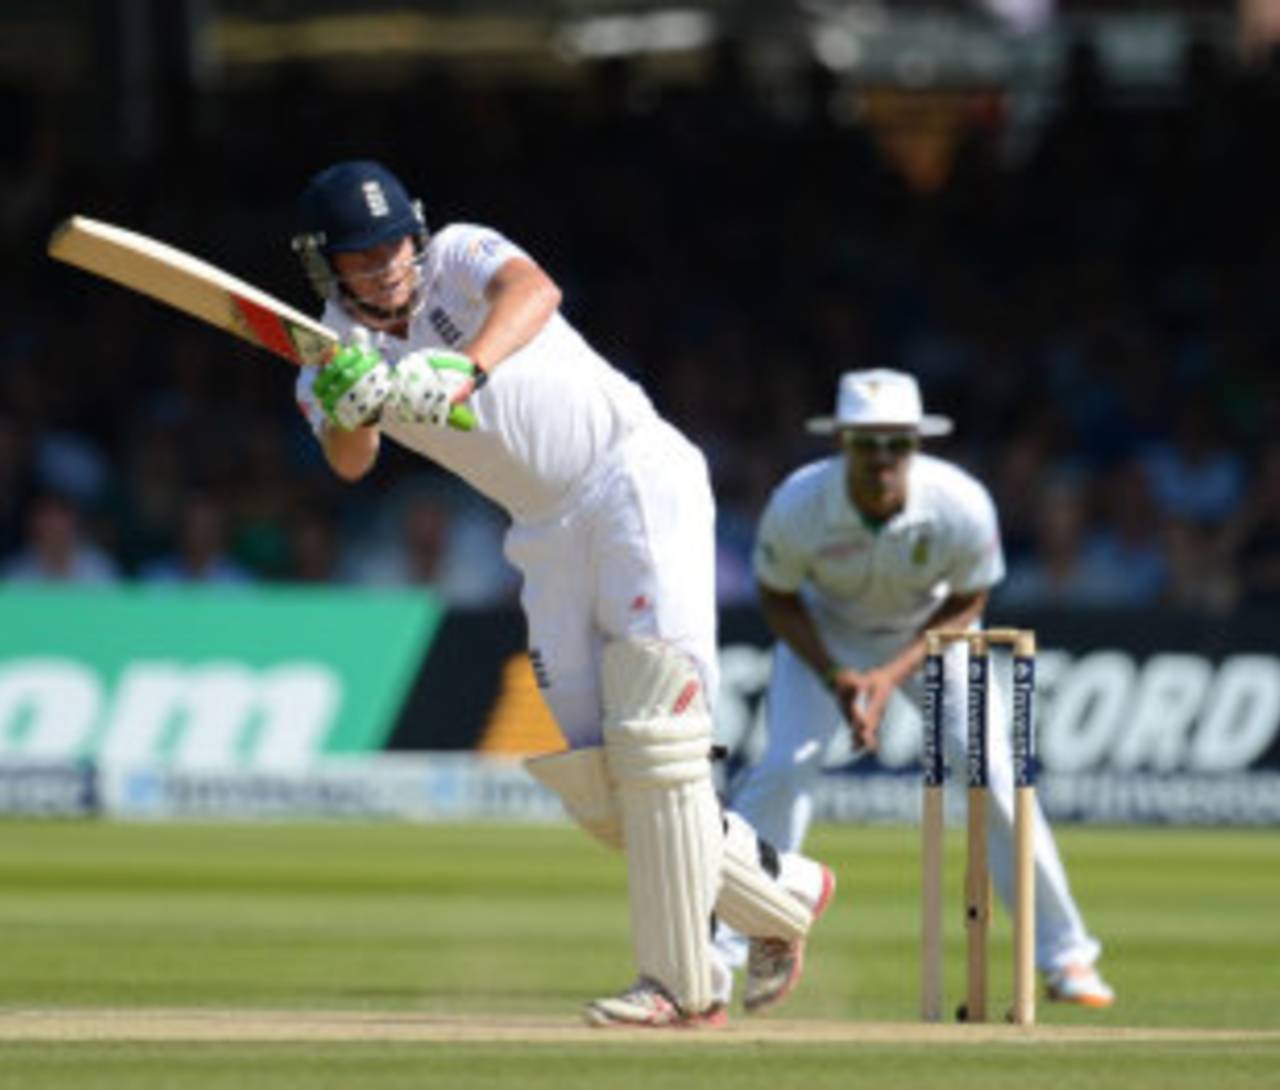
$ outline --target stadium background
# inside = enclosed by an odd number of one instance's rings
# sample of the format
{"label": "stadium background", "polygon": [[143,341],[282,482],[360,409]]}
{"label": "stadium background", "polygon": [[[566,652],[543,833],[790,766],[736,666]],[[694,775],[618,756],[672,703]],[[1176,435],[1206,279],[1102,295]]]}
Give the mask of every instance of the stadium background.
{"label": "stadium background", "polygon": [[[992,616],[1035,626],[1053,655],[1041,715],[1046,768],[1063,786],[1046,798],[1059,818],[1274,823],[1280,810],[1280,666],[1270,637],[1280,590],[1280,309],[1278,54],[1268,43],[1267,4],[965,5],[725,4],[336,4],[64,0],[4,5],[0,237],[9,274],[0,307],[0,593],[6,617],[0,668],[0,804],[18,811],[165,797],[155,785],[112,792],[112,765],[153,775],[309,776],[328,759],[382,751],[529,751],[556,744],[519,652],[523,635],[496,513],[420,462],[391,453],[357,489],[330,477],[293,406],[289,371],[206,327],[46,260],[42,246],[54,221],[77,210],[178,244],[307,309],[312,305],[288,248],[294,193],[314,168],[338,157],[376,155],[404,175],[435,225],[463,218],[497,225],[531,249],[565,288],[567,314],[609,358],[637,378],[710,458],[720,509],[719,577],[729,687],[720,724],[740,761],[749,757],[766,640],[751,598],[748,558],[754,522],[771,485],[822,448],[802,432],[805,416],[827,409],[839,371],[888,364],[916,372],[931,406],[958,419],[958,435],[937,447],[987,480],[998,500],[1011,571]],[[389,600],[422,614],[401,631],[393,680],[352,679],[365,666],[317,657],[341,691],[290,759],[255,756],[274,728],[268,690],[285,650],[245,651],[243,633],[284,625],[297,605],[373,619]],[[909,817],[910,741],[882,760],[855,765],[823,812],[850,820]],[[190,740],[212,732],[198,694],[231,692],[244,710],[219,752]],[[380,692],[377,725],[354,726],[351,693]],[[300,811],[326,807],[322,790],[301,793]],[[185,672],[156,682],[157,662]]]}

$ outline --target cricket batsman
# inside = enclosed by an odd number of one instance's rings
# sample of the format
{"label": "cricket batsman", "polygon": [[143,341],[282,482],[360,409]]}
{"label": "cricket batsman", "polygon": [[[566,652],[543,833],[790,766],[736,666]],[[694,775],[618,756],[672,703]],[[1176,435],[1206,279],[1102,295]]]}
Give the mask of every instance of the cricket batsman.
{"label": "cricket batsman", "polygon": [[530,772],[560,795],[568,813],[594,837],[626,854],[636,981],[620,992],[589,1001],[584,1012],[590,1025],[659,1028],[722,1025],[731,979],[710,941],[713,913],[752,939],[748,1007],[758,1010],[785,997],[799,978],[809,929],[831,900],[835,882],[829,869],[796,853],[777,853],[740,816],[722,811],[713,789],[710,758],[717,661],[713,527],[715,512],[705,461],[696,447],[658,415],[645,392],[602,358],[560,313],[561,291],[533,257],[495,229],[461,222],[429,232],[421,207],[387,168],[373,161],[347,161],[318,172],[301,192],[294,248],[344,346],[323,369],[303,369],[297,397],[334,473],[353,483],[372,470],[384,438],[445,467],[503,508],[511,518],[505,553],[523,577],[522,596],[536,676],[569,748],[529,761]]}

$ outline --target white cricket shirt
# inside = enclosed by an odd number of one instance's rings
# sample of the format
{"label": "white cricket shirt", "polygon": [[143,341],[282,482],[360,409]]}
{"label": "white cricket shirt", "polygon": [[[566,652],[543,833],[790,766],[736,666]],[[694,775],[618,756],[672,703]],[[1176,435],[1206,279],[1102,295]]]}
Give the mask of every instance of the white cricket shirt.
{"label": "white cricket shirt", "polygon": [[[478,421],[471,433],[428,425],[406,425],[387,417],[379,425],[384,434],[446,467],[504,508],[517,522],[537,521],[556,511],[581,481],[636,427],[657,417],[645,391],[606,362],[557,311],[530,342],[501,362],[487,384],[467,401]],[[370,341],[390,365],[423,348],[462,348],[475,336],[491,309],[484,293],[490,280],[508,259],[529,255],[497,231],[473,224],[452,224],[435,233],[429,240],[423,269],[424,303],[412,320],[407,339],[370,330]],[[348,342],[357,324],[337,303],[328,304],[322,320]],[[309,384],[300,380],[299,401],[310,398]]]}
{"label": "white cricket shirt", "polygon": [[852,635],[910,634],[918,630],[948,595],[990,588],[1002,579],[1005,569],[994,503],[984,486],[958,466],[917,452],[909,467],[905,508],[877,530],[866,525],[847,496],[844,458],[834,457],[806,465],[787,478],[772,494],[761,520],[754,552],[755,573],[761,584],[783,593],[799,593],[821,631]]}

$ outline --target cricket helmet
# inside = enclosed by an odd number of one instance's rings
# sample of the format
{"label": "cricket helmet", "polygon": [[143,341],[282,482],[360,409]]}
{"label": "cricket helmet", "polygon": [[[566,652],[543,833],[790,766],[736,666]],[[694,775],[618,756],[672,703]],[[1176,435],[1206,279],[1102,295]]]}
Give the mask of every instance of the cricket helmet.
{"label": "cricket helmet", "polygon": [[298,201],[292,248],[299,258],[309,282],[323,300],[338,298],[349,306],[353,301],[335,274],[330,259],[332,254],[365,250],[399,238],[411,237],[420,258],[426,247],[428,232],[420,202],[411,198],[401,181],[386,167],[373,159],[338,162],[318,172],[307,182]]}

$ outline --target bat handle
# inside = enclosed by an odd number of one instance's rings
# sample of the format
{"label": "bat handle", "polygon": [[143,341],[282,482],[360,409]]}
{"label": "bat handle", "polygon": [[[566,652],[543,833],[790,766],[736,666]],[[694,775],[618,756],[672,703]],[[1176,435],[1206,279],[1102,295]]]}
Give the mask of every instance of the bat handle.
{"label": "bat handle", "polygon": [[451,407],[448,419],[448,426],[453,429],[468,432],[474,430],[477,422],[474,412],[470,407],[464,404],[456,404]]}

